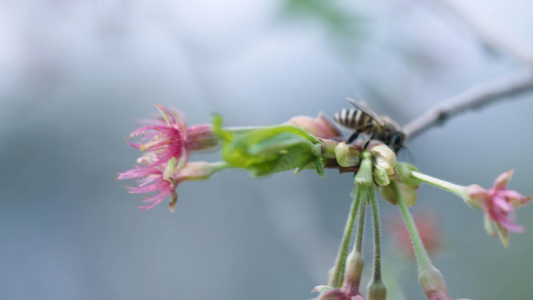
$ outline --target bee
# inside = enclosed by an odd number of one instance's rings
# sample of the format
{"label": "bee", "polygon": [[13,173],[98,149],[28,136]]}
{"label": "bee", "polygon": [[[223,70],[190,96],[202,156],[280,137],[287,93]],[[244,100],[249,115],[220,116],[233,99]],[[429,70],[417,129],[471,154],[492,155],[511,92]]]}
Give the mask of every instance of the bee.
{"label": "bee", "polygon": [[335,113],[334,120],[339,124],[349,129],[353,129],[354,131],[346,142],[350,143],[356,140],[360,133],[365,133],[368,137],[368,141],[364,144],[365,148],[372,139],[380,141],[387,145],[397,153],[402,148],[405,141],[405,135],[398,126],[397,123],[387,116],[383,115],[378,115],[371,110],[360,103],[350,99],[347,100],[356,107],[355,108],[343,109],[339,112]]}

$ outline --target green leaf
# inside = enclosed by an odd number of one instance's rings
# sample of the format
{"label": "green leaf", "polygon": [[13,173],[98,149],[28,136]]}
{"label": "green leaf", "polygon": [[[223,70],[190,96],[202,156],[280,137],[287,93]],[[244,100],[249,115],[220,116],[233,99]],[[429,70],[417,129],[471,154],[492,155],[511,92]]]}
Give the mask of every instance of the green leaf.
{"label": "green leaf", "polygon": [[221,128],[222,121],[219,116],[215,116],[214,127],[216,132],[220,137],[223,142],[222,157],[231,167],[242,168],[249,170],[250,174],[254,176],[261,176],[294,169],[302,169],[307,167],[318,159],[313,153],[313,148],[321,141],[299,128],[289,125],[284,125],[265,127],[247,131],[240,133],[232,133]]}

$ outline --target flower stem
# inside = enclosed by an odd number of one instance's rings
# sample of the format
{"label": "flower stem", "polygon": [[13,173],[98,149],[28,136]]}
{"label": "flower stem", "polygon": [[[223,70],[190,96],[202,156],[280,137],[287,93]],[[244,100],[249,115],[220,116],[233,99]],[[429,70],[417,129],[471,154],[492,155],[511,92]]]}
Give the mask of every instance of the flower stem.
{"label": "flower stem", "polygon": [[367,190],[372,207],[374,228],[374,262],[372,279],[368,286],[369,296],[369,300],[386,300],[386,287],[382,280],[381,265],[381,238],[380,225],[379,212],[377,200],[375,196],[374,187],[372,186],[367,188]]}
{"label": "flower stem", "polygon": [[396,183],[397,182],[392,181],[391,184],[392,187],[396,196],[397,202],[402,214],[409,233],[412,241],[418,265],[420,269],[427,269],[431,264],[430,260],[424,247],[421,239],[416,228],[414,221],[404,201]]}
{"label": "flower stem", "polygon": [[445,181],[425,174],[415,171],[410,172],[411,177],[422,181],[426,183],[430,184],[448,191],[451,192],[464,199],[467,198],[465,187]]}
{"label": "flower stem", "polygon": [[444,280],[440,271],[433,266],[429,257],[423,245],[423,243],[417,230],[413,219],[402,197],[397,185],[395,181],[391,181],[391,185],[394,191],[399,206],[412,241],[419,270],[419,281],[426,295],[427,299],[449,299]]}
{"label": "flower stem", "polygon": [[214,173],[231,167],[232,166],[228,163],[224,161],[221,161],[217,162],[209,163],[212,168],[212,173]]}
{"label": "flower stem", "polygon": [[362,197],[361,202],[359,206],[358,226],[357,230],[355,243],[350,253],[347,258],[346,265],[345,277],[343,286],[346,290],[346,293],[350,295],[359,295],[359,289],[362,273],[364,266],[364,260],[362,252],[363,237],[364,235],[365,217],[366,205],[367,201],[365,197]]}
{"label": "flower stem", "polygon": [[359,212],[358,228],[357,229],[355,245],[354,250],[355,251],[359,253],[362,253],[362,249],[364,234],[365,219],[366,203],[366,199],[362,199],[361,202]]}
{"label": "flower stem", "polygon": [[381,279],[381,246],[380,242],[381,238],[380,226],[379,211],[378,206],[373,187],[367,189],[371,203],[372,207],[374,228],[374,268],[373,277],[376,281],[376,279]]}
{"label": "flower stem", "polygon": [[343,236],[341,242],[335,265],[332,272],[332,275],[329,281],[328,285],[336,288],[340,288],[342,284],[344,275],[345,264],[348,253],[348,248],[352,233],[353,227],[354,222],[357,214],[357,210],[360,204],[361,200],[361,188],[356,184],[354,195],[354,197],[345,227]]}

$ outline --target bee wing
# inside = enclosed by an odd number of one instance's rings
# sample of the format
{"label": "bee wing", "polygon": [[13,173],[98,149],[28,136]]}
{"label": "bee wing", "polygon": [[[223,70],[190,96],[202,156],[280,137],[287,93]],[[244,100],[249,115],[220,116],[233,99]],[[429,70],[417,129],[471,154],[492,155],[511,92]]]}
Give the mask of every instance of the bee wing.
{"label": "bee wing", "polygon": [[367,106],[360,102],[358,102],[352,99],[348,98],[347,101],[348,101],[358,109],[360,110],[371,117],[374,121],[380,125],[380,126],[385,127],[385,124],[382,119],[369,108]]}

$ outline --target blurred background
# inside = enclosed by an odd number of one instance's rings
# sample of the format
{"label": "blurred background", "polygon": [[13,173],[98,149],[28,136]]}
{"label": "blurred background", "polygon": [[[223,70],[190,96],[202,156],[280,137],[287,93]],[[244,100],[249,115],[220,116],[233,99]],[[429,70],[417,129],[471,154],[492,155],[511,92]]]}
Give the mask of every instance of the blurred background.
{"label": "blurred background", "polygon": [[[328,171],[324,180],[311,171],[295,176],[290,172],[259,179],[250,178],[244,171],[229,170],[204,182],[187,182],[177,189],[180,196],[175,213],[169,213],[166,203],[141,213],[136,207],[139,196],[128,194],[115,174],[132,168],[140,153],[122,140],[136,127],[135,121],[155,114],[154,102],[183,110],[189,124],[210,122],[212,112],[223,114],[227,126],[279,124],[296,115],[332,114],[348,105],[344,98],[359,95],[379,111],[405,124],[437,103],[478,84],[520,70],[520,64],[490,49],[438,2],[418,0],[376,1],[371,2],[303,0],[250,1],[240,0],[156,1],[43,1],[0,1],[0,288],[0,299],[309,299],[317,296],[309,291],[326,280],[327,272],[333,263],[351,201],[352,175]],[[510,187],[532,196],[533,96],[532,92],[453,119],[444,126],[430,130],[407,144],[413,158],[403,153],[399,158],[415,164],[426,173],[462,184],[477,183],[488,188],[497,175],[510,168],[517,168]],[[467,207],[459,198],[428,186],[421,186],[416,211],[432,211],[442,232],[444,248],[434,256],[434,264],[443,272],[451,297],[478,299],[527,299],[533,292],[532,233],[511,234],[511,246],[507,249],[483,231],[483,212]],[[529,0],[493,1],[455,1],[455,5],[486,26],[516,35],[527,45],[533,45],[533,7]],[[400,259],[386,231],[384,238],[384,252],[390,287],[398,284],[406,299],[423,299],[414,262]],[[533,209],[528,206],[518,211],[518,223],[533,229]],[[381,216],[387,221],[400,217],[397,208],[381,200]],[[367,266],[372,263],[370,230],[365,243]],[[193,155],[193,159],[216,161],[220,154]]]}

